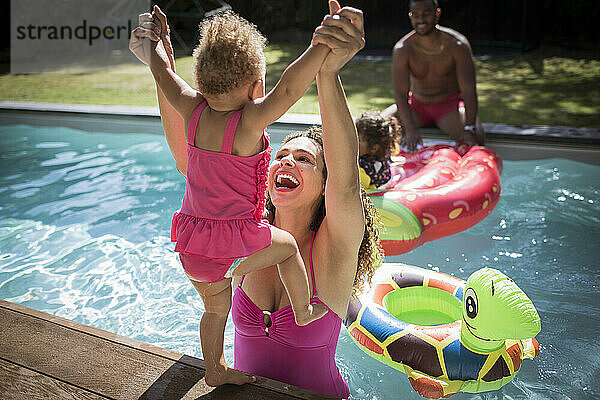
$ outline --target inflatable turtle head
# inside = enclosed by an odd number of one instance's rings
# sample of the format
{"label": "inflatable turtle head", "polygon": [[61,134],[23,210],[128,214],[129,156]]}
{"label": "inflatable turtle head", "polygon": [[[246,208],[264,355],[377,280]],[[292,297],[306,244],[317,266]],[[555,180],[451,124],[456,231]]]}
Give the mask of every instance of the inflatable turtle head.
{"label": "inflatable turtle head", "polygon": [[533,338],[540,332],[541,324],[539,316],[532,302],[522,290],[516,285],[514,281],[499,271],[491,268],[484,268],[475,272],[468,278],[463,295],[461,337],[464,344],[472,350],[484,352],[496,350],[503,345],[506,339],[520,339]]}

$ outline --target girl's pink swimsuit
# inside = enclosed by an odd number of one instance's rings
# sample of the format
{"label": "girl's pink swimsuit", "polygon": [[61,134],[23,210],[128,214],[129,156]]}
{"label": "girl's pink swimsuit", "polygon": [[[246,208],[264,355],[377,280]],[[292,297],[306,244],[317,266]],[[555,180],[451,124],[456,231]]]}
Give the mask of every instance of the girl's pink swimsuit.
{"label": "girl's pink swimsuit", "polygon": [[210,151],[195,147],[195,135],[200,116],[207,105],[205,100],[193,111],[189,124],[187,137],[188,147],[187,178],[186,189],[181,208],[173,217],[171,231],[171,240],[176,242],[175,251],[180,253],[184,268],[190,277],[205,282],[220,280],[234,260],[248,256],[271,245],[271,232],[267,221],[261,220],[266,196],[266,184],[271,150],[267,133],[263,134],[263,151],[248,158],[231,154],[235,133],[242,111],[236,111],[229,118],[224,136],[221,152]]}
{"label": "girl's pink swimsuit", "polygon": [[[232,318],[235,325],[234,354],[234,368],[339,398],[349,398],[349,387],[341,375],[335,361],[335,354],[342,321],[333,311],[329,310],[325,316],[303,327],[296,325],[292,309],[288,306],[271,313],[260,310],[242,289],[243,279],[234,292],[232,307]],[[323,303],[317,297],[312,258],[312,250],[315,236],[313,232],[309,257],[313,290],[313,302]],[[264,319],[265,314],[270,315],[271,325],[266,327]]]}

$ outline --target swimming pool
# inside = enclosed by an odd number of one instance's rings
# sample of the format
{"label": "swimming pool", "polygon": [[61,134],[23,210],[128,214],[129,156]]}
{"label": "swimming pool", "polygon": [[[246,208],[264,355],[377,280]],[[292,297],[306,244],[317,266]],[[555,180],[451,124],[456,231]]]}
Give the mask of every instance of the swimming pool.
{"label": "swimming pool", "polygon": [[[180,203],[185,185],[174,166],[158,124],[131,124],[116,131],[108,118],[93,119],[93,133],[33,116],[22,124],[0,125],[0,298],[190,355],[201,356],[197,329],[203,304],[181,270],[169,238],[170,217]],[[408,254],[387,259],[435,269],[463,278],[483,266],[498,268],[515,280],[532,299],[542,317],[541,355],[524,363],[515,380],[498,392],[479,395],[459,394],[453,398],[483,398],[590,399],[600,397],[600,346],[597,332],[600,327],[599,273],[597,244],[600,237],[600,167],[557,158],[542,160],[504,162],[502,200],[487,219],[465,232],[424,245]],[[343,329],[336,356],[343,376],[349,381],[353,399],[419,399],[404,375],[369,358],[355,346]],[[233,363],[233,324],[229,322],[226,329],[226,359]],[[280,140],[285,131],[272,130],[273,142]]]}

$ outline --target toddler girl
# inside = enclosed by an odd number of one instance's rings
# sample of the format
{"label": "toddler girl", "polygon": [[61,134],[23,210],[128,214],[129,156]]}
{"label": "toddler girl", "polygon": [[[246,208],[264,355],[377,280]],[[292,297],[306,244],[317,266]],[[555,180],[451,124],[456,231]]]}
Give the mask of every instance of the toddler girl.
{"label": "toddler girl", "polygon": [[[140,27],[137,34],[144,37],[144,52],[150,55],[149,64],[156,82],[168,101],[184,119],[188,145],[187,182],[181,210],[174,215],[171,232],[184,269],[203,299],[205,310],[200,323],[201,344],[206,366],[205,382],[212,386],[228,383],[242,384],[255,379],[245,373],[228,368],[223,357],[224,328],[231,305],[231,276],[244,274],[277,264],[298,325],[305,325],[323,316],[328,310],[320,303],[311,304],[306,270],[295,241],[290,233],[271,226],[261,218],[264,207],[270,154],[269,139],[265,128],[286,112],[307,90],[329,51],[325,46],[310,47],[285,70],[276,86],[264,96],[265,57],[262,51],[267,41],[256,27],[230,10],[202,21],[200,25],[200,41],[193,53],[196,91],[174,72],[157,33]],[[166,17],[156,5],[153,14],[155,24],[163,34],[167,30]],[[299,185],[292,179],[285,179],[280,185]]]}

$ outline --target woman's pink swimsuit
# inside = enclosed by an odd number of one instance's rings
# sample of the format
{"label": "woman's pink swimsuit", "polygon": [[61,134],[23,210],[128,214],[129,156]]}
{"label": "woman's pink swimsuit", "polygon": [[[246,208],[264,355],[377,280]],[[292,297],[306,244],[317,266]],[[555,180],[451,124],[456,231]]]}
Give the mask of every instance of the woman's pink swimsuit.
{"label": "woman's pink swimsuit", "polygon": [[[234,292],[232,307],[232,318],[235,325],[234,357],[236,369],[248,372],[340,398],[347,398],[349,394],[349,387],[341,375],[335,362],[335,354],[342,321],[333,311],[329,310],[325,316],[303,327],[296,325],[292,308],[288,306],[271,313],[260,310],[242,289],[243,279]],[[317,297],[312,258],[312,250],[315,236],[313,232],[309,257],[313,289],[312,302],[322,303]],[[265,314],[270,315],[271,325],[266,327],[264,319]]]}
{"label": "woman's pink swimsuit", "polygon": [[187,139],[188,145],[187,178],[186,189],[181,208],[173,217],[171,231],[171,240],[176,242],[175,251],[179,253],[185,271],[192,279],[204,282],[213,282],[221,280],[234,261],[254,253],[271,245],[271,233],[269,224],[262,217],[266,196],[266,184],[271,150],[267,133],[263,134],[263,151],[250,157],[237,156],[232,154],[233,143],[236,130],[242,111],[235,111],[228,120],[220,153],[195,147],[195,135],[200,115],[208,104],[204,100],[193,112],[189,123]]}

